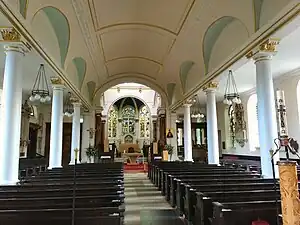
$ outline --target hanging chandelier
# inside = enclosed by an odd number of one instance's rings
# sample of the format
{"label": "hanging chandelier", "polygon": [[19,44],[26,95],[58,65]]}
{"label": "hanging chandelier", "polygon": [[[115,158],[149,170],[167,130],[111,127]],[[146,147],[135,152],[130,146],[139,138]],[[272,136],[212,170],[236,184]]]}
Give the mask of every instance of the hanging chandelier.
{"label": "hanging chandelier", "polygon": [[72,117],[74,112],[74,108],[71,100],[71,92],[69,92],[67,97],[66,100],[64,108],[64,115],[68,117]]}
{"label": "hanging chandelier", "polygon": [[31,96],[29,98],[30,101],[33,102],[38,101],[42,103],[50,102],[51,100],[49,89],[45,72],[44,64],[40,64],[40,65],[35,82],[33,88],[31,92]]}
{"label": "hanging chandelier", "polygon": [[232,71],[233,70],[229,70],[228,78],[227,81],[225,90],[224,99],[223,103],[227,105],[231,105],[235,103],[236,104],[241,104],[241,100],[238,92],[234,78]]}
{"label": "hanging chandelier", "polygon": [[198,98],[197,95],[190,101],[192,102],[191,111],[191,118],[200,119],[204,119],[205,117],[205,116],[202,112],[201,114],[200,107],[200,103]]}

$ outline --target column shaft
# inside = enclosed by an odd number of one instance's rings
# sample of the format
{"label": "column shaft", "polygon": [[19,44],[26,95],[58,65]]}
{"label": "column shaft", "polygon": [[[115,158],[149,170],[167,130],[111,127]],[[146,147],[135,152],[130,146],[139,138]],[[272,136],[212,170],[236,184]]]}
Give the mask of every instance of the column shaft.
{"label": "column shaft", "polygon": [[91,114],[89,113],[87,113],[83,115],[82,136],[81,153],[81,163],[87,163],[87,160],[86,151],[90,144],[90,132],[92,129],[90,125],[91,125],[90,121],[91,117]]}
{"label": "column shaft", "polygon": [[177,118],[177,114],[175,113],[170,113],[169,116],[170,125],[167,127],[172,129],[173,138],[168,138],[167,141],[168,141],[170,145],[174,147],[172,156],[171,157],[171,161],[173,161],[178,160],[178,156],[177,141],[177,126],[176,122]]}
{"label": "column shaft", "polygon": [[24,55],[23,51],[19,48],[15,46],[6,47],[6,55],[4,72],[2,104],[1,110],[0,143],[0,185],[13,185],[18,182],[19,166],[20,136],[21,122],[22,93],[22,70],[21,66],[22,62],[22,58]]}
{"label": "column shaft", "polygon": [[50,143],[49,164],[49,169],[62,167],[62,151],[63,119],[63,94],[64,86],[62,85],[53,85],[52,111],[51,116],[51,122]]}
{"label": "column shaft", "polygon": [[184,107],[184,160],[187,161],[193,161],[192,154],[192,144],[191,127],[191,123],[190,106],[192,105],[188,104],[185,104]]}
{"label": "column shaft", "polygon": [[80,108],[81,104],[79,103],[73,103],[74,109],[74,111],[72,121],[72,133],[71,150],[71,159],[70,164],[75,164],[75,151],[73,150],[78,149],[79,151],[80,147]]}
{"label": "column shaft", "polygon": [[[277,126],[275,106],[274,90],[273,83],[271,65],[271,56],[267,54],[258,54],[255,59],[256,69],[256,77],[257,99],[258,121],[259,135],[261,162],[262,175],[265,177],[272,178],[272,166],[269,151],[274,148],[274,139],[278,137],[277,130]],[[275,165],[279,158],[279,153],[274,157]],[[275,166],[275,174],[278,175],[278,168],[279,167]]]}
{"label": "column shaft", "polygon": [[217,116],[216,106],[216,102],[215,91],[213,90],[208,89],[207,91],[206,89],[207,101],[207,135],[208,155],[208,163],[211,164],[219,164],[219,154],[218,137]]}

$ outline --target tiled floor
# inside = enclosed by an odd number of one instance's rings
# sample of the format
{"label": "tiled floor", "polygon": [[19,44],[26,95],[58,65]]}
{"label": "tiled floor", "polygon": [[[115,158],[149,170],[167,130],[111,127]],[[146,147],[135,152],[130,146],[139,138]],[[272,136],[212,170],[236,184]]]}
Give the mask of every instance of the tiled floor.
{"label": "tiled floor", "polygon": [[[166,216],[162,216],[162,214],[167,215],[171,215],[171,217],[176,218],[172,209],[168,203],[166,202],[164,198],[153,184],[149,180],[146,174],[142,173],[125,173],[124,177],[125,195],[125,225],[151,225],[162,224],[157,220],[161,220],[162,217],[165,217],[162,220],[166,221]],[[177,224],[173,219],[173,224]],[[164,225],[168,225],[165,222]],[[167,220],[172,220],[171,218]]]}

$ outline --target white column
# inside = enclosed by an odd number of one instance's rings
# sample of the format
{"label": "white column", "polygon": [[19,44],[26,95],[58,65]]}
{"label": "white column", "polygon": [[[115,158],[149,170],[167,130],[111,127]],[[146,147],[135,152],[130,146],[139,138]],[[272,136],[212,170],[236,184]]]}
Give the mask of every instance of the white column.
{"label": "white column", "polygon": [[26,100],[22,107],[21,124],[21,137],[20,142],[21,140],[20,147],[20,158],[27,158],[27,152],[29,141],[29,137],[30,113],[30,107],[27,102]]}
{"label": "white column", "polygon": [[70,165],[75,164],[75,151],[73,150],[78,149],[79,151],[80,145],[80,111],[81,103],[79,102],[75,102],[73,103],[74,111],[72,121],[72,133],[71,150],[71,158]]}
{"label": "white column", "polygon": [[22,59],[24,55],[24,52],[20,46],[14,45],[16,46],[5,46],[6,54],[3,85],[1,114],[0,137],[0,185],[14,185],[18,182],[19,166],[20,137],[21,121],[22,95]]}
{"label": "white column", "polygon": [[88,143],[92,146],[96,145],[95,144],[95,131],[96,133],[95,126],[95,110],[92,110],[90,116],[90,129],[94,131],[92,136],[93,137],[89,139],[90,142]]}
{"label": "white column", "polygon": [[[267,178],[272,178],[272,167],[270,155],[270,149],[275,149],[274,143],[274,139],[278,137],[277,130],[277,124],[275,106],[275,102],[273,82],[272,76],[271,61],[272,57],[271,53],[260,52],[253,57],[255,61],[256,67],[256,81],[257,99],[258,119],[259,137],[260,147],[261,163],[262,175]],[[274,158],[275,165],[278,160],[279,162],[279,153]],[[278,169],[276,165],[275,168],[275,174],[278,175]]]}
{"label": "white column", "polygon": [[212,83],[209,85],[203,90],[206,92],[207,98],[207,143],[208,151],[208,163],[211,164],[219,164],[219,155],[218,134],[217,119],[216,102],[216,98],[215,93],[217,85],[217,83]]}
{"label": "white column", "polygon": [[184,160],[187,161],[193,161],[192,154],[192,144],[191,127],[191,119],[190,110],[191,104],[184,104],[184,156],[185,154]]}
{"label": "white column", "polygon": [[52,110],[51,117],[51,122],[50,143],[49,164],[49,169],[62,167],[62,151],[63,119],[63,92],[65,87],[61,84],[53,84]]}
{"label": "white column", "polygon": [[[90,144],[90,132],[90,131],[95,131],[93,130],[95,129],[91,128],[91,113],[84,113],[83,116],[82,133],[82,137],[81,154],[81,163],[87,163],[87,160],[86,151]],[[91,133],[92,135],[93,133],[91,132]]]}
{"label": "white column", "polygon": [[[201,145],[201,130],[202,129],[198,128],[196,130],[196,143],[197,145]],[[197,123],[200,123],[201,122],[201,118],[197,118]]]}
{"label": "white column", "polygon": [[173,138],[167,138],[167,142],[174,147],[172,156],[171,157],[171,161],[175,161],[178,160],[178,156],[177,141],[177,125],[176,127],[177,114],[174,112],[170,113],[169,112],[169,117],[170,125],[167,127],[172,129]]}

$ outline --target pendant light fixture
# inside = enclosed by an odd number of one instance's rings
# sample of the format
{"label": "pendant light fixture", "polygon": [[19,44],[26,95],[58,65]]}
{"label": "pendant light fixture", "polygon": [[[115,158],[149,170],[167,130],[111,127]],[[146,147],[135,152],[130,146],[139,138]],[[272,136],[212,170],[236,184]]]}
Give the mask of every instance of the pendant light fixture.
{"label": "pendant light fixture", "polygon": [[30,101],[33,102],[40,101],[38,102],[43,103],[50,102],[51,100],[48,84],[45,72],[44,64],[40,64],[40,65],[35,82],[33,88],[31,92],[31,96],[29,98]]}
{"label": "pendant light fixture", "polygon": [[227,80],[224,97],[223,103],[227,105],[237,104],[241,104],[241,100],[238,92],[234,78],[232,71],[233,70],[229,70],[228,78]]}

